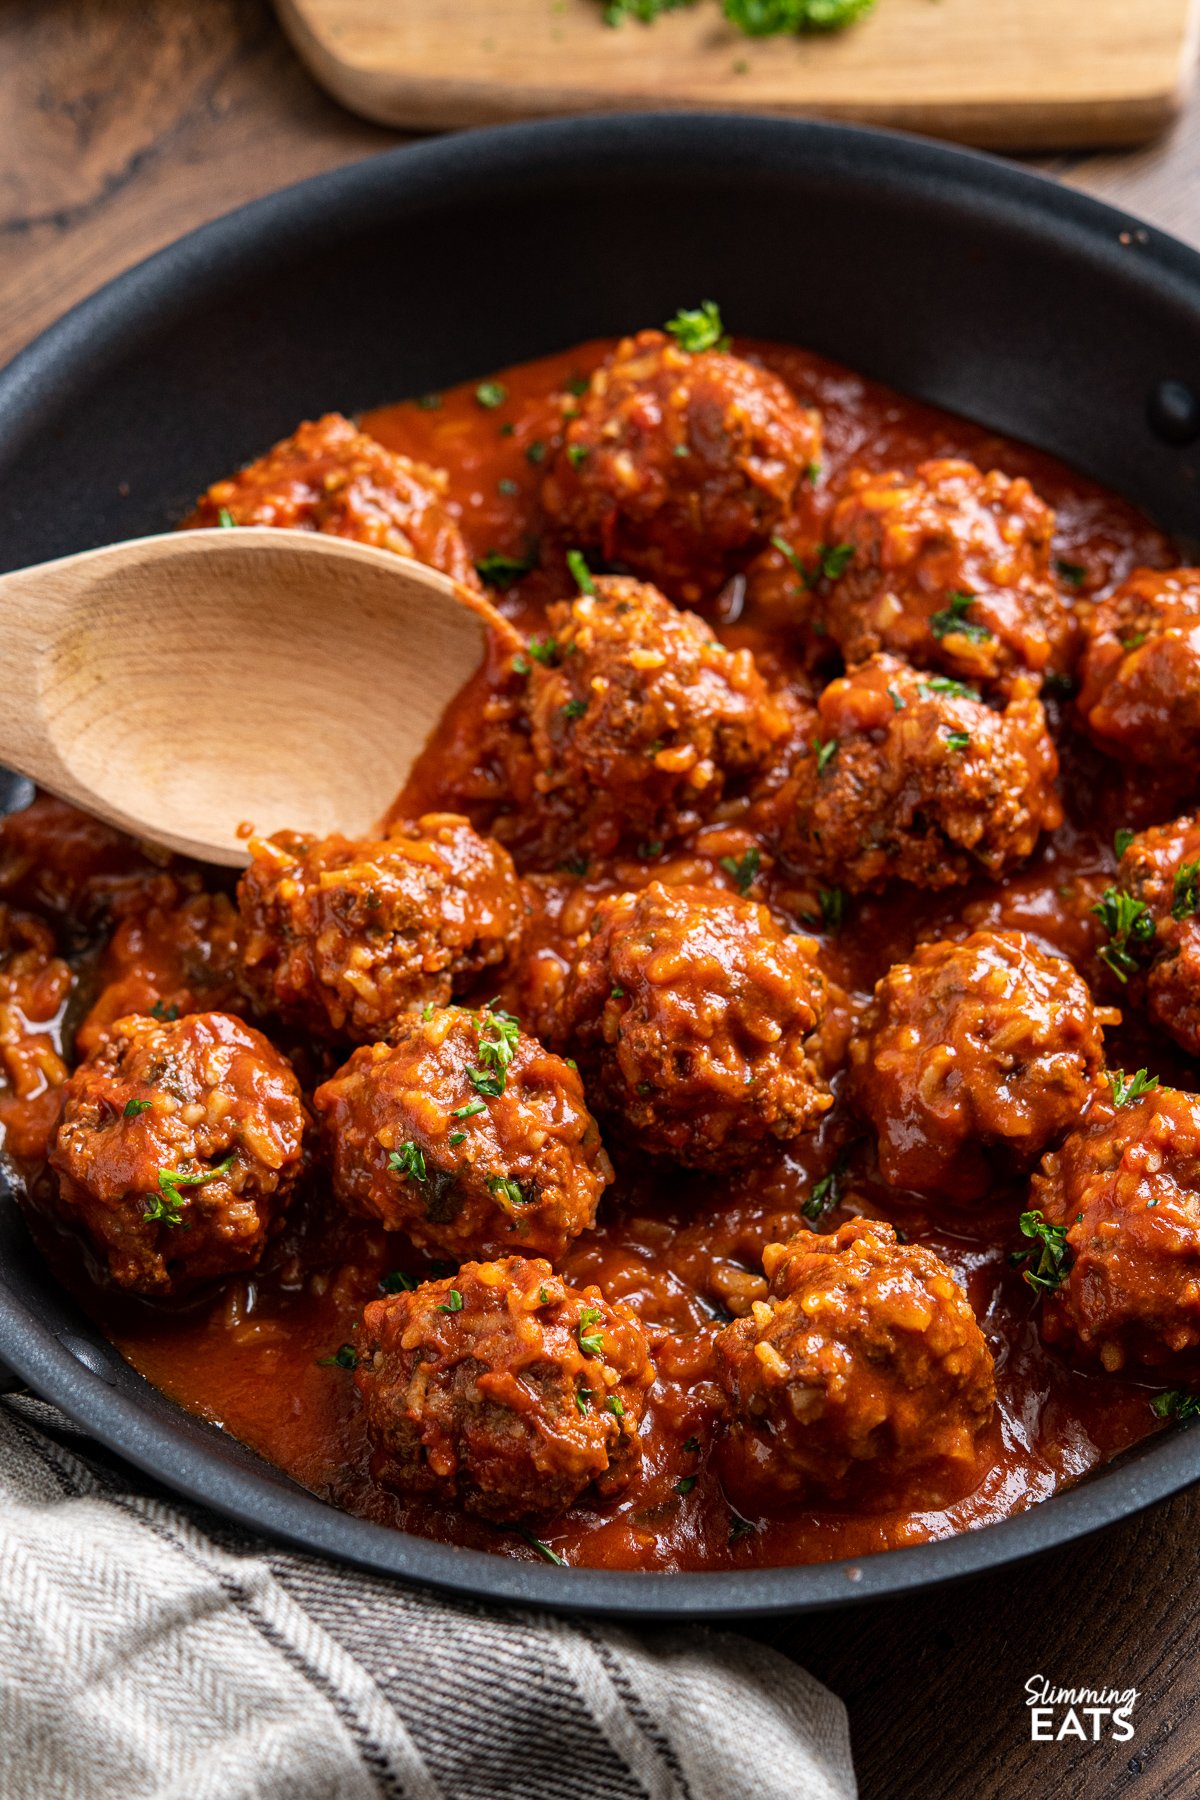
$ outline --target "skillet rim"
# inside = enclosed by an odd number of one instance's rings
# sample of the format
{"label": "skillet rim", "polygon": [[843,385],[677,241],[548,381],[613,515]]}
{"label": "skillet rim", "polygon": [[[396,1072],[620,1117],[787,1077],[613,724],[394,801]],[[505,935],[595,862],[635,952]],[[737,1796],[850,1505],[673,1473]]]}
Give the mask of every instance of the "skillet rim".
{"label": "skillet rim", "polygon": [[[116,1354],[78,1313],[81,1330],[54,1332],[0,1269],[0,1355],[31,1390],[149,1476],[270,1539],[464,1596],[634,1619],[767,1617],[812,1611],[891,1596],[1015,1563],[1101,1530],[1200,1479],[1200,1434],[1180,1429],[1154,1437],[1081,1483],[992,1526],[855,1561],[712,1573],[633,1572],[559,1568],[446,1545],[354,1518],[315,1498],[251,1452],[164,1399],[122,1362],[129,1383],[115,1378]],[[319,221],[331,228],[376,213],[395,183],[436,203],[439,188],[535,179],[561,146],[573,156],[617,156],[660,169],[721,130],[723,155],[752,164],[776,148],[826,162],[846,179],[868,177],[881,188],[917,188],[942,207],[966,201],[1098,261],[1123,279],[1133,266],[1195,324],[1200,374],[1200,254],[1162,230],[1040,174],[977,152],[874,128],[743,115],[646,112],[503,126],[398,147],[287,186],[202,225],[110,281],[51,325],[0,371],[0,452],[36,434],[42,404],[60,405],[88,383],[89,351],[133,342],[153,328],[158,303],[207,281],[229,284]]]}

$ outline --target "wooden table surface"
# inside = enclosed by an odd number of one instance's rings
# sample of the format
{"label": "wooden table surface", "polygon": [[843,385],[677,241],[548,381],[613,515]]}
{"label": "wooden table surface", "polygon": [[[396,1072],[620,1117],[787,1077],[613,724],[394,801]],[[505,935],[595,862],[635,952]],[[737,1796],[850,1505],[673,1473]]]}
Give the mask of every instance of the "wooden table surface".
{"label": "wooden table surface", "polygon": [[[1187,1494],[1052,1559],[922,1597],[773,1627],[758,1634],[794,1654],[847,1701],[863,1800],[1071,1800],[1123,1794],[1189,1800],[1200,1792],[1200,1617],[1194,1617],[1193,1592],[1200,1579],[1200,1494]],[[285,183],[402,141],[399,135],[353,119],[320,94],[294,59],[262,0],[6,0],[0,11],[0,364],[74,301],[123,268],[204,220]],[[1138,153],[1047,158],[1041,166],[1200,245],[1200,105],[1193,106],[1168,141]],[[1132,1743],[1032,1744],[1024,1683],[1038,1673],[1060,1686],[1138,1688]]]}

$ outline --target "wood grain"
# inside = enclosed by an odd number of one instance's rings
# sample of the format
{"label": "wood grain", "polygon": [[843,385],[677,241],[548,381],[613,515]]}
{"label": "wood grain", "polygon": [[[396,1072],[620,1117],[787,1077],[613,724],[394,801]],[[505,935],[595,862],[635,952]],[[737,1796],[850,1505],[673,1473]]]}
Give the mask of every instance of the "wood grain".
{"label": "wood grain", "polygon": [[[1200,1494],[1188,1494],[1049,1559],[928,1596],[761,1628],[756,1634],[792,1653],[843,1696],[848,1704],[862,1800],[1190,1800],[1200,1792],[1200,1608]],[[0,11],[0,361],[74,300],[151,249],[220,211],[287,181],[404,140],[344,114],[312,85],[283,43],[264,0],[119,0],[9,0]],[[1193,101],[1171,139],[1134,155],[1048,158],[1041,166],[1200,244],[1200,112]],[[1038,1672],[1064,1685],[1128,1682],[1142,1690],[1132,1744],[1064,1748],[1031,1744],[1023,1682]]]}
{"label": "wood grain", "polygon": [[599,0],[491,0],[485,10],[474,0],[278,0],[280,15],[298,50],[323,84],[351,109],[375,121],[417,128],[487,124],[534,116],[658,106],[789,112],[912,129],[991,147],[1037,148],[1142,142],[1163,129],[1177,110],[1194,62],[1200,6],[1189,0],[938,0],[882,0],[870,18],[841,33],[749,39],[731,27],[711,0],[659,18],[651,30],[633,23],[606,28]]}

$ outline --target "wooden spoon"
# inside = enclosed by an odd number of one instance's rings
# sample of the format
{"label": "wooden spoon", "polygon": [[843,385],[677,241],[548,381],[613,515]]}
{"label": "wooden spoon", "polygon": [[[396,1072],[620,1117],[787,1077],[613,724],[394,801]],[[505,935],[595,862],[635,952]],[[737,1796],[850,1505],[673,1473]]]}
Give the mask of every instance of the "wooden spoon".
{"label": "wooden spoon", "polygon": [[310,532],[240,528],[187,531],[126,542],[0,576],[0,761],[102,819],[140,838],[217,864],[245,863],[245,824],[267,834],[282,828],[363,835],[383,817],[444,709],[485,658],[490,630],[516,648],[516,632],[491,605],[443,574],[389,552]]}

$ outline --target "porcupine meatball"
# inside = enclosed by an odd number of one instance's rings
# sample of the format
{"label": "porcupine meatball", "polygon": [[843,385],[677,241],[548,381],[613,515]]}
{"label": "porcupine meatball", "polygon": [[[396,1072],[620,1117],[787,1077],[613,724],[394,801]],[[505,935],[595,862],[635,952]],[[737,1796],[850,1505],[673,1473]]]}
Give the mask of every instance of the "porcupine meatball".
{"label": "porcupine meatball", "polygon": [[879,889],[892,878],[935,889],[984,875],[997,879],[1032,853],[1040,833],[1060,825],[1063,812],[1055,786],[1058,762],[1040,702],[1026,681],[1017,681],[1002,710],[996,710],[952,678],[923,674],[893,656],[879,655],[827,686],[819,698],[815,736],[776,798],[781,850],[803,866],[853,891]]}
{"label": "porcupine meatball", "polygon": [[749,651],[727,651],[698,616],[678,610],[653,587],[630,579],[597,577],[592,592],[549,608],[553,662],[530,668],[530,703],[533,753],[540,767],[536,787],[549,802],[565,806],[579,822],[580,839],[599,854],[611,851],[623,835],[674,837],[694,827],[721,800],[726,780],[761,766],[788,728],[786,715],[770,695]]}
{"label": "porcupine meatball", "polygon": [[853,471],[831,516],[828,534],[834,545],[849,545],[855,552],[828,597],[824,611],[826,626],[851,666],[882,650],[972,682],[1008,681],[1015,672],[1065,667],[1073,638],[1073,620],[1052,579],[1050,553],[1055,517],[1024,478],[1011,478],[996,469],[985,474],[968,462],[946,459],[923,462],[912,475]]}
{"label": "porcupine meatball", "polygon": [[1041,1326],[1045,1339],[1114,1373],[1131,1365],[1194,1378],[1200,1371],[1200,1096],[1161,1087],[1118,1105],[1119,1085],[1112,1094],[1095,1102],[1086,1120],[1044,1163],[1033,1179],[1030,1202],[1066,1246],[1059,1259],[1066,1277],[1043,1298]]}
{"label": "porcupine meatball", "polygon": [[1152,570],[1137,569],[1095,611],[1086,627],[1077,710],[1092,738],[1105,751],[1140,764],[1161,767],[1180,764],[1190,771],[1200,750],[1200,569]]}
{"label": "porcupine meatball", "polygon": [[714,594],[741,560],[755,553],[804,500],[821,447],[819,415],[799,404],[779,377],[719,348],[690,353],[661,332],[645,331],[623,341],[595,372],[575,418],[567,422],[562,447],[543,484],[542,501],[553,527],[572,543],[594,549],[664,589],[673,598],[690,605]]}
{"label": "porcupine meatball", "polygon": [[691,1168],[721,1170],[737,1166],[810,1130],[832,1103],[821,1069],[817,1039],[825,1008],[825,989],[812,938],[784,933],[764,907],[706,889],[653,883],[640,892],[612,895],[599,902],[567,976],[557,1022],[579,1057],[590,1102],[632,1146]]}
{"label": "porcupine meatball", "polygon": [[371,1470],[376,1479],[407,1494],[437,1498],[499,1522],[556,1513],[571,1505],[591,1485],[606,1498],[622,1489],[641,1455],[637,1429],[654,1372],[641,1326],[627,1307],[606,1301],[598,1287],[570,1288],[541,1260],[513,1256],[497,1262],[466,1263],[455,1276],[372,1302],[366,1308],[355,1376],[375,1450]]}
{"label": "porcupine meatball", "polygon": [[722,1475],[732,1493],[756,1504],[783,1505],[846,1497],[860,1476],[877,1489],[921,1473],[948,1498],[971,1479],[978,1435],[990,1419],[995,1397],[992,1359],[967,1296],[948,1267],[926,1247],[899,1243],[891,1225],[857,1218],[827,1237],[806,1231],[763,1252],[771,1296],[720,1333],[715,1346],[716,1374],[731,1404],[731,1429],[721,1451]]}
{"label": "porcupine meatball", "polygon": [[502,1012],[448,1008],[404,1016],[391,1043],[362,1047],[313,1097],[330,1160],[335,1195],[352,1210],[405,1232],[415,1243],[459,1258],[522,1251],[558,1258],[572,1237],[591,1226],[612,1170],[574,1068],[519,1030],[516,1020]]}
{"label": "porcupine meatball", "polygon": [[1119,1013],[1094,1007],[1086,985],[1068,962],[1048,954],[1018,931],[979,931],[960,942],[924,943],[880,980],[850,1048],[851,1102],[876,1135],[880,1173],[889,1184],[963,1203],[978,1199],[1004,1174],[1030,1168],[1046,1148],[1076,1124],[1093,1092],[1103,1060],[1102,1025],[1119,1022]]}
{"label": "porcupine meatball", "polygon": [[301,1170],[306,1116],[293,1069],[260,1033],[230,1015],[206,1012],[166,1023],[138,1015],[119,1020],[97,1052],[78,1067],[65,1085],[60,1121],[51,1143],[49,1162],[59,1179],[59,1215],[82,1233],[116,1285],[156,1298],[176,1294],[198,1283],[254,1267],[287,1206]]}
{"label": "porcupine meatball", "polygon": [[316,531],[385,549],[431,566],[478,590],[481,586],[469,552],[446,501],[446,474],[387,449],[337,413],[301,425],[293,434],[233,476],[214,483],[199,500],[187,526],[214,527],[225,523]]}
{"label": "porcupine meatball", "polygon": [[1192,1055],[1200,1055],[1200,815],[1190,814],[1135,835],[1123,850],[1114,887],[1108,890],[1098,909],[1109,938],[1101,954],[1109,971],[1118,977],[1124,993],[1133,1003],[1144,1002],[1150,1017]]}
{"label": "porcupine meatball", "polygon": [[486,970],[502,966],[520,938],[526,906],[510,856],[493,840],[479,836],[462,816],[428,813],[413,823],[398,823],[379,841],[356,841],[334,836],[321,840],[289,832],[251,843],[252,861],[239,882],[238,900],[246,932],[243,953],[247,976],[265,1004],[292,1022],[321,1035],[368,1042],[387,1037],[407,1010],[426,1004],[442,1005]]}

